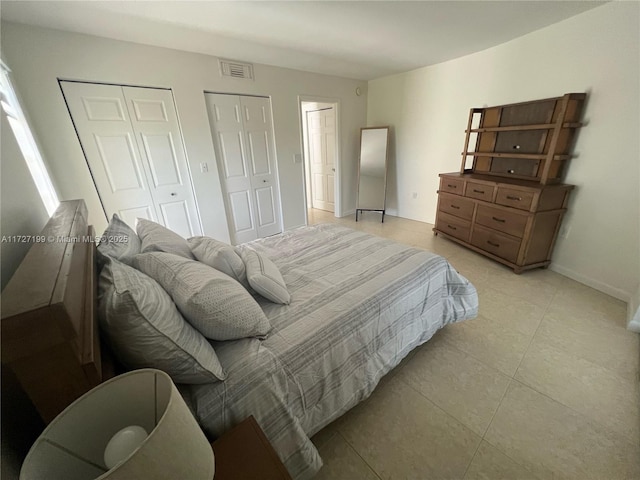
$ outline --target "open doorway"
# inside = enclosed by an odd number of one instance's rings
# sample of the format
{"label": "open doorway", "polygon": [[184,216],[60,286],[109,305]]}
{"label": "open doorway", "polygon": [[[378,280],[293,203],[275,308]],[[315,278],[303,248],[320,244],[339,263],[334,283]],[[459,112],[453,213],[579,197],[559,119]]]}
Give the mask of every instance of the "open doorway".
{"label": "open doorway", "polygon": [[340,195],[340,182],[338,126],[338,103],[325,100],[307,98],[300,98],[300,106],[304,167],[304,175],[305,197],[307,208],[307,221],[309,209],[323,210],[332,213],[336,216],[341,216]]}

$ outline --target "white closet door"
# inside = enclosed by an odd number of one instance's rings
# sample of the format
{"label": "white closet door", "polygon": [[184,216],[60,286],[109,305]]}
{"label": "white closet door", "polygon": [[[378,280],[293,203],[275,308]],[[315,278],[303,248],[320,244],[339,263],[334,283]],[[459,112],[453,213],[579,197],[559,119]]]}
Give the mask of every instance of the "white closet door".
{"label": "white closet door", "polygon": [[273,144],[273,134],[268,99],[264,98],[217,94],[206,94],[206,101],[225,201],[226,212],[230,227],[230,235],[233,243],[241,243],[281,232],[280,200],[275,163],[275,150]]}
{"label": "white closet door", "polygon": [[307,112],[307,119],[309,144],[311,188],[312,207],[332,212],[335,211],[335,117],[333,108],[323,110]]}
{"label": "white closet door", "polygon": [[126,100],[133,129],[136,134],[141,156],[148,166],[150,188],[161,222],[168,228],[178,233],[186,238],[201,234],[194,196],[192,190],[189,171],[173,99],[172,91],[168,90],[134,87],[123,87],[124,95]]}
{"label": "white closet door", "polygon": [[146,168],[141,158],[121,86],[62,82],[63,92],[86,158],[103,206],[109,218],[116,213],[133,228],[137,217],[158,221],[158,216],[148,184]]}
{"label": "white closet door", "polygon": [[269,98],[240,96],[250,173],[251,183],[256,205],[255,220],[257,228],[258,237],[265,237],[282,232],[280,221],[280,200],[275,161],[275,149],[273,143],[273,131],[271,123],[270,104]]}
{"label": "white closet door", "polygon": [[113,213],[118,213],[130,226],[134,227],[136,218],[148,218],[166,226],[185,237],[201,234],[194,195],[172,95],[170,90],[70,82],[62,82],[63,91],[76,129],[105,211],[110,218]]}
{"label": "white closet door", "polygon": [[222,187],[225,198],[225,207],[230,230],[230,237],[234,244],[243,243],[258,238],[257,228],[254,221],[255,211],[255,201],[252,193],[251,182],[246,154],[240,100],[239,96],[214,94],[205,95]]}

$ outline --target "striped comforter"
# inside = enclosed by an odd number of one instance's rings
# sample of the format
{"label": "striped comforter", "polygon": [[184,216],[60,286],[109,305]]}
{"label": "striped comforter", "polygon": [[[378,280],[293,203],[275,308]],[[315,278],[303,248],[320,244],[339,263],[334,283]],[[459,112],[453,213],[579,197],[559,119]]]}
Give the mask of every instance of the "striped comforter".
{"label": "striped comforter", "polygon": [[230,342],[212,342],[228,377],[226,381],[212,384],[183,386],[182,390],[200,423],[209,435],[218,436],[248,416],[254,415],[295,480],[312,478],[323,464],[309,437],[371,394],[381,377],[394,367],[415,347],[425,342],[443,325],[477,316],[478,300],[475,288],[442,257],[388,240],[336,225],[318,225],[302,228],[240,246],[240,250],[249,246],[267,255],[280,268],[292,298],[291,305],[280,305],[258,299],[273,328],[267,340],[247,339]]}

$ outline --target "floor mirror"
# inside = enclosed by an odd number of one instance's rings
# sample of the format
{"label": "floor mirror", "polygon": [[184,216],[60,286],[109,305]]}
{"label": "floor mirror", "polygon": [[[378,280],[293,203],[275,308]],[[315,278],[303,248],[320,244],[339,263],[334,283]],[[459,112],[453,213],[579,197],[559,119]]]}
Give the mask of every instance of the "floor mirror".
{"label": "floor mirror", "polygon": [[360,149],[358,175],[357,190],[356,221],[358,221],[358,215],[366,211],[380,212],[382,216],[382,222],[384,222],[386,195],[386,181],[389,135],[389,126],[382,127],[371,127],[361,128],[360,135]]}

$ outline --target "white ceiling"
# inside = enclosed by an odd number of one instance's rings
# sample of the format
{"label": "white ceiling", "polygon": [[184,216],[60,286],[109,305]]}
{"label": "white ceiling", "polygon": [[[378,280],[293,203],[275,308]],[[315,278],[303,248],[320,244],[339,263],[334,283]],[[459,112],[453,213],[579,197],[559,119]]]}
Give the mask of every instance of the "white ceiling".
{"label": "white ceiling", "polygon": [[598,6],[605,2],[578,1],[277,1],[10,1],[2,0],[0,14],[4,20],[201,53],[233,59],[366,80],[438,63],[492,47]]}

